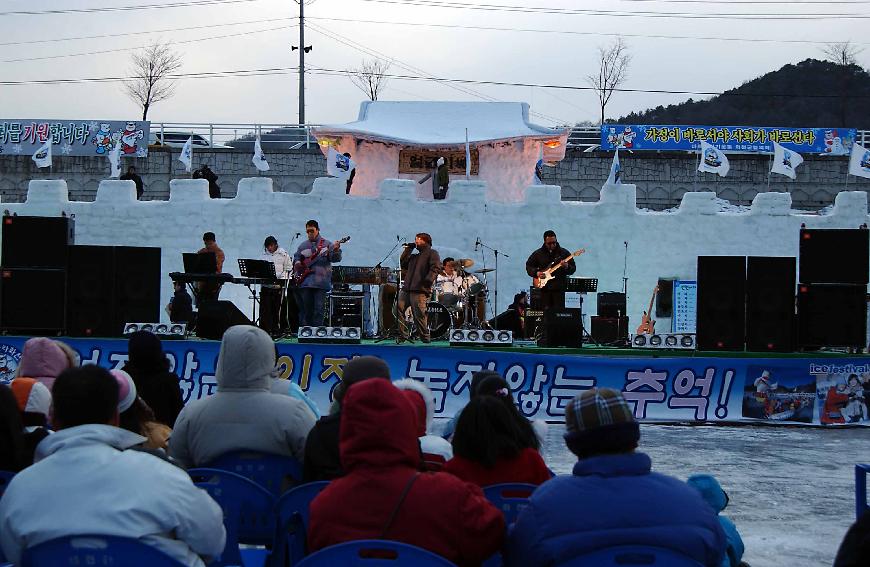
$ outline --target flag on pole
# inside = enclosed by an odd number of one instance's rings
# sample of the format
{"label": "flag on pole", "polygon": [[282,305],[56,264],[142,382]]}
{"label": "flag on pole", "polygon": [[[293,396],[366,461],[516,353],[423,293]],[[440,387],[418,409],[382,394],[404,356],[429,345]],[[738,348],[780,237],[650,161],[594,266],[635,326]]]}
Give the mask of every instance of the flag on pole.
{"label": "flag on pole", "polygon": [[777,143],[773,141],[774,151],[774,155],[773,164],[771,168],[771,173],[775,173],[787,176],[792,179],[796,179],[796,169],[803,161],[802,156],[796,152],[785,148]]}
{"label": "flag on pole", "polygon": [[723,151],[708,143],[702,140],[700,143],[700,162],[698,167],[698,171],[718,174],[720,177],[724,177],[728,174],[730,167],[727,157]]}
{"label": "flag on pole", "polygon": [[50,135],[43,144],[43,145],[39,147],[33,155],[32,158],[38,168],[51,167],[52,163],[52,141]]}
{"label": "flag on pole", "polygon": [[849,174],[866,178],[870,178],[870,150],[869,150],[857,143],[854,143],[852,149],[849,167]]}
{"label": "flag on pole", "polygon": [[614,150],[614,156],[610,170],[609,176],[606,182],[606,184],[612,185],[617,184],[621,184],[621,168],[618,155],[618,150]]}
{"label": "flag on pole", "polygon": [[268,171],[270,167],[263,152],[261,146],[260,137],[261,136],[257,135],[254,147],[254,154],[252,158],[253,165],[260,171]]}
{"label": "flag on pole", "polygon": [[469,180],[471,173],[471,160],[470,147],[468,137],[468,130],[466,127],[465,131],[465,135],[466,139],[465,144],[465,148],[466,170],[465,174],[466,180]]}
{"label": "flag on pole", "polygon": [[355,168],[355,162],[348,157],[338,153],[331,145],[328,150],[327,163],[327,174],[331,176],[347,180],[350,174]]}
{"label": "flag on pole", "polygon": [[185,166],[186,171],[190,173],[192,169],[192,146],[193,140],[192,135],[185,143],[178,158]]}
{"label": "flag on pole", "polygon": [[110,178],[116,178],[120,177],[121,173],[120,159],[122,142],[121,144],[120,139],[115,141],[115,144],[113,148],[107,155],[109,161],[111,166]]}

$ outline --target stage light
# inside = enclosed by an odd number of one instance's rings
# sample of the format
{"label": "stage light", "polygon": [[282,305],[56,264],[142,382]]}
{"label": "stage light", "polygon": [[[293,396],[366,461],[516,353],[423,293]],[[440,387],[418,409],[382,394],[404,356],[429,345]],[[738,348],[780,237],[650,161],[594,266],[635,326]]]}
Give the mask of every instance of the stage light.
{"label": "stage light", "polygon": [[324,338],[328,336],[328,329],[325,327],[318,327],[315,331],[314,333],[316,337],[320,338]]}
{"label": "stage light", "polygon": [[344,334],[342,329],[339,327],[335,327],[337,328],[333,328],[331,332],[331,336],[334,338],[341,338]]}
{"label": "stage light", "polygon": [[508,331],[501,331],[498,335],[498,342],[503,343],[507,342],[511,342],[512,344],[512,332]]}
{"label": "stage light", "polygon": [[512,346],[513,342],[513,336],[512,331],[478,330],[471,330],[455,329],[449,333],[449,341],[452,346],[466,345],[487,346]]}
{"label": "stage light", "polygon": [[467,338],[469,341],[473,341],[475,342],[479,340],[480,336],[480,334],[476,331],[471,331],[467,333]]}
{"label": "stage light", "polygon": [[696,348],[695,339],[695,334],[673,333],[664,333],[648,335],[640,334],[631,336],[631,346],[638,348],[670,349],[679,350],[692,349]]}
{"label": "stage light", "polygon": [[304,326],[299,328],[297,339],[299,343],[321,343],[344,344],[360,344],[361,330],[359,327],[334,327],[322,326],[316,327]]}
{"label": "stage light", "polygon": [[151,332],[163,339],[175,338],[184,338],[187,333],[187,325],[184,323],[161,323],[157,324],[153,323],[129,322],[124,324],[123,334],[128,335],[140,331],[144,331]]}
{"label": "stage light", "polygon": [[644,335],[637,335],[633,338],[632,342],[634,346],[639,347],[645,347],[647,343],[647,337]]}
{"label": "stage light", "polygon": [[681,347],[685,348],[692,349],[696,348],[695,339],[695,335],[690,334],[688,335],[683,335],[680,340]]}
{"label": "stage light", "polygon": [[312,336],[313,332],[312,328],[310,327],[303,327],[299,330],[298,337],[301,338],[307,338]]}
{"label": "stage light", "polygon": [[357,339],[359,338],[359,329],[355,327],[347,328],[346,335],[348,338]]}
{"label": "stage light", "polygon": [[123,333],[125,335],[131,334],[136,332],[139,331],[139,325],[135,323],[127,323],[125,326]]}
{"label": "stage light", "polygon": [[495,333],[492,331],[488,330],[484,332],[482,337],[485,342],[491,342],[495,340]]}
{"label": "stage light", "polygon": [[665,346],[670,347],[676,347],[678,342],[678,340],[677,336],[673,335],[667,335],[665,338]]}
{"label": "stage light", "polygon": [[657,347],[661,345],[662,343],[662,337],[659,335],[652,335],[649,340],[649,342],[650,346]]}
{"label": "stage light", "polygon": [[450,341],[452,342],[456,341],[457,342],[462,341],[464,338],[464,332],[461,330],[454,330],[453,332],[452,330]]}

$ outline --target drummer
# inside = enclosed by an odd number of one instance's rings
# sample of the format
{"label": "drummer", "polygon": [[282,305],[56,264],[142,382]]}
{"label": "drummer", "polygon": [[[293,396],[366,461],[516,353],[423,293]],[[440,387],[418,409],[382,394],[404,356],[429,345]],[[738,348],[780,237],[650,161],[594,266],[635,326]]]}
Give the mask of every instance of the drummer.
{"label": "drummer", "polygon": [[449,308],[455,307],[463,292],[463,277],[457,272],[457,262],[453,257],[448,257],[443,260],[443,273],[437,276],[435,284],[435,301],[436,301]]}

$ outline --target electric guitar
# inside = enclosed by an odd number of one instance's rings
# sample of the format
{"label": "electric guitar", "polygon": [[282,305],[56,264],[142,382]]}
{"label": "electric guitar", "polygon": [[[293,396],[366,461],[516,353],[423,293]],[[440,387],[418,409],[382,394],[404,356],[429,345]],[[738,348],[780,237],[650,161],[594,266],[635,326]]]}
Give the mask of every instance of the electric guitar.
{"label": "electric guitar", "polygon": [[[300,286],[304,281],[313,271],[310,266],[323,254],[323,249],[318,249],[308,258],[303,258],[301,262],[303,268],[299,269],[294,269],[292,276],[292,278],[297,286]],[[345,237],[334,243],[334,246],[345,243],[351,239],[350,235]]]}
{"label": "electric guitar", "polygon": [[542,277],[533,277],[533,286],[540,289],[545,287],[549,281],[553,279],[553,273],[566,264],[571,259],[585,253],[585,249],[578,249],[569,256],[558,262],[552,266],[542,271]]}
{"label": "electric guitar", "polygon": [[654,334],[654,330],[656,321],[651,319],[651,311],[655,297],[659,289],[657,285],[653,291],[648,310],[643,313],[641,324],[637,328],[636,334]]}

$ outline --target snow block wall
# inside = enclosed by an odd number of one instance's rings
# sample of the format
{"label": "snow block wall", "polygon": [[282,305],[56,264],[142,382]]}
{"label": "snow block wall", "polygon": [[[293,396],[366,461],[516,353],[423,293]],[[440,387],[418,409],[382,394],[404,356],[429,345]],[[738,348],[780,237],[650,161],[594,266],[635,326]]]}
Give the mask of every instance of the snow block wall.
{"label": "snow block wall", "polygon": [[[498,272],[487,274],[492,291],[498,273],[499,311],[509,304],[514,293],[531,285],[523,267],[529,254],[541,244],[543,231],[554,229],[562,246],[570,250],[585,248],[587,252],[577,259],[577,276],[598,277],[600,291],[622,290],[623,265],[628,279],[629,311],[632,327],[638,323],[659,277],[695,278],[697,255],[797,256],[801,223],[811,228],[856,228],[868,222],[867,195],[864,191],[840,192],[826,214],[808,214],[791,210],[791,197],[784,193],[763,193],[756,196],[751,207],[733,207],[710,192],[686,192],[679,208],[669,212],[650,212],[636,209],[636,190],[634,185],[603,186],[599,202],[561,202],[559,186],[527,186],[522,203],[489,202],[484,181],[453,181],[446,201],[430,201],[418,197],[419,186],[414,180],[388,179],[380,183],[380,197],[346,196],[344,180],[318,177],[310,194],[276,193],[269,177],[241,179],[235,198],[211,200],[204,180],[172,180],[169,201],[136,201],[134,183],[127,181],[102,181],[93,202],[69,201],[65,180],[31,180],[25,203],[3,203],[2,209],[21,215],[76,215],[76,244],[150,246],[162,248],[162,304],[168,303],[172,290],[169,272],[182,271],[181,253],[199,250],[203,232],[213,231],[226,254],[225,271],[238,275],[238,258],[259,258],[265,236],[272,235],[292,253],[299,241],[289,246],[295,233],[303,234],[306,220],[317,219],[326,238],[353,237],[344,247],[344,265],[372,266],[382,260],[398,242],[412,241],[416,232],[429,232],[440,255],[473,258],[476,269],[494,267],[494,254],[487,249],[474,250],[476,239],[499,252]],[[244,286],[226,285],[220,297],[234,301],[244,313],[251,314],[250,292]],[[586,315],[595,314],[595,296],[589,295],[583,310]],[[397,247],[383,265],[395,266],[401,249]],[[668,329],[670,321],[660,321],[660,328]]]}

